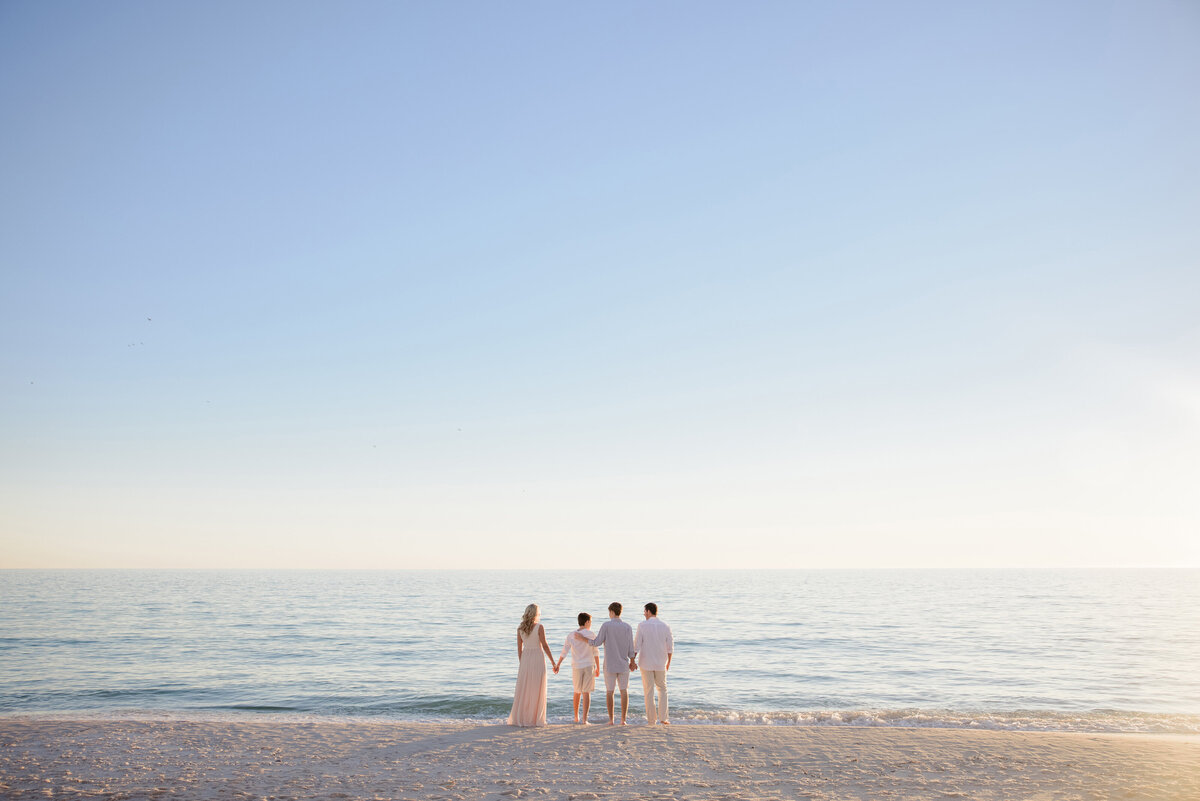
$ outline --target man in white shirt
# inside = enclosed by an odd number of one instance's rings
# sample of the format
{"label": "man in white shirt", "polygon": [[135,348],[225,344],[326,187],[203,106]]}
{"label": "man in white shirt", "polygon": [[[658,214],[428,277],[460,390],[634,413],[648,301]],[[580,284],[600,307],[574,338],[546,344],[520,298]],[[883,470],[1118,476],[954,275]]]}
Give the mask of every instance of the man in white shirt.
{"label": "man in white shirt", "polygon": [[594,689],[596,675],[599,671],[599,649],[590,644],[595,635],[591,630],[591,615],[582,611],[576,618],[580,629],[567,635],[559,660],[555,667],[556,673],[569,651],[571,655],[572,663],[574,723],[580,723],[580,707],[582,698],[582,721],[586,726],[590,702],[590,694]]}
{"label": "man in white shirt", "polygon": [[[645,699],[647,723],[651,725],[656,723],[669,724],[666,674],[670,667],[673,651],[673,638],[670,627],[657,618],[657,605],[651,602],[644,605],[645,621],[638,625],[634,646],[637,662],[640,666]],[[658,692],[658,703],[656,708],[654,697],[655,687]]]}

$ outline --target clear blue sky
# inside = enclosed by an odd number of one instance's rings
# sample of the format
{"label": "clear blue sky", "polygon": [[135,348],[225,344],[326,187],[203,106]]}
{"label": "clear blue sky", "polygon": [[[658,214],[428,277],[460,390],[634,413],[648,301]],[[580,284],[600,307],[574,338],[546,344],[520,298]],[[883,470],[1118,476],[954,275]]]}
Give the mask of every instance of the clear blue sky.
{"label": "clear blue sky", "polygon": [[0,13],[0,566],[520,567],[609,566],[747,567],[1200,565],[1200,5],[1190,1],[1050,3],[3,3]]}

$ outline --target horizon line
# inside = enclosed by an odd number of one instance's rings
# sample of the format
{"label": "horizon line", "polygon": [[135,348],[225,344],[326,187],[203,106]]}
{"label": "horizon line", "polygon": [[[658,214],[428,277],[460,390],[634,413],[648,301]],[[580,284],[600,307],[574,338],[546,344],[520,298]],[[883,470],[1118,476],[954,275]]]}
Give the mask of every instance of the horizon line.
{"label": "horizon line", "polygon": [[78,571],[227,571],[362,572],[607,572],[625,573],[646,572],[788,572],[811,571],[878,571],[1011,570],[1198,570],[1200,565],[1183,565],[1141,564],[1135,565],[1043,565],[1039,566],[1017,565],[989,566],[966,565],[958,566],[824,566],[802,567],[658,567],[654,568],[502,567],[324,567],[216,566],[101,566],[91,567],[69,566],[0,566],[0,571],[43,570]]}

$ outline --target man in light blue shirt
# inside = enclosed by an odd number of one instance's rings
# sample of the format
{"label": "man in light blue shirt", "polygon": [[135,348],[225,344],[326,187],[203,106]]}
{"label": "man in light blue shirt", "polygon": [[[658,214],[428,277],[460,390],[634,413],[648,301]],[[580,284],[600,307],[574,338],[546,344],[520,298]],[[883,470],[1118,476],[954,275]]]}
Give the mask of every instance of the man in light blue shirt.
{"label": "man in light blue shirt", "polygon": [[[634,634],[631,626],[620,619],[622,604],[613,601],[608,608],[610,619],[604,623],[589,644],[595,647],[604,646],[604,677],[609,725],[614,725],[614,690],[619,687],[621,698],[621,725],[625,725],[628,705],[628,683],[630,671],[638,668],[634,659]],[[577,632],[574,637],[584,639]]]}

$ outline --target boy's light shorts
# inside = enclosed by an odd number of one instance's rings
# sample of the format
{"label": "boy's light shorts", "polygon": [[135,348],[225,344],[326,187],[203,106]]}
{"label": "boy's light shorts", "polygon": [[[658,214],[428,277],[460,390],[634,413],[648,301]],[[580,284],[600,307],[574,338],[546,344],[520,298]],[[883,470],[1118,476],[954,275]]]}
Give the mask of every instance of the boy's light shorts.
{"label": "boy's light shorts", "polygon": [[573,669],[572,673],[574,693],[589,693],[593,691],[595,686],[595,668],[591,666],[583,669]]}
{"label": "boy's light shorts", "polygon": [[604,679],[606,692],[614,692],[614,684],[618,684],[621,691],[627,691],[628,687],[630,671],[624,671],[619,673],[604,672]]}

